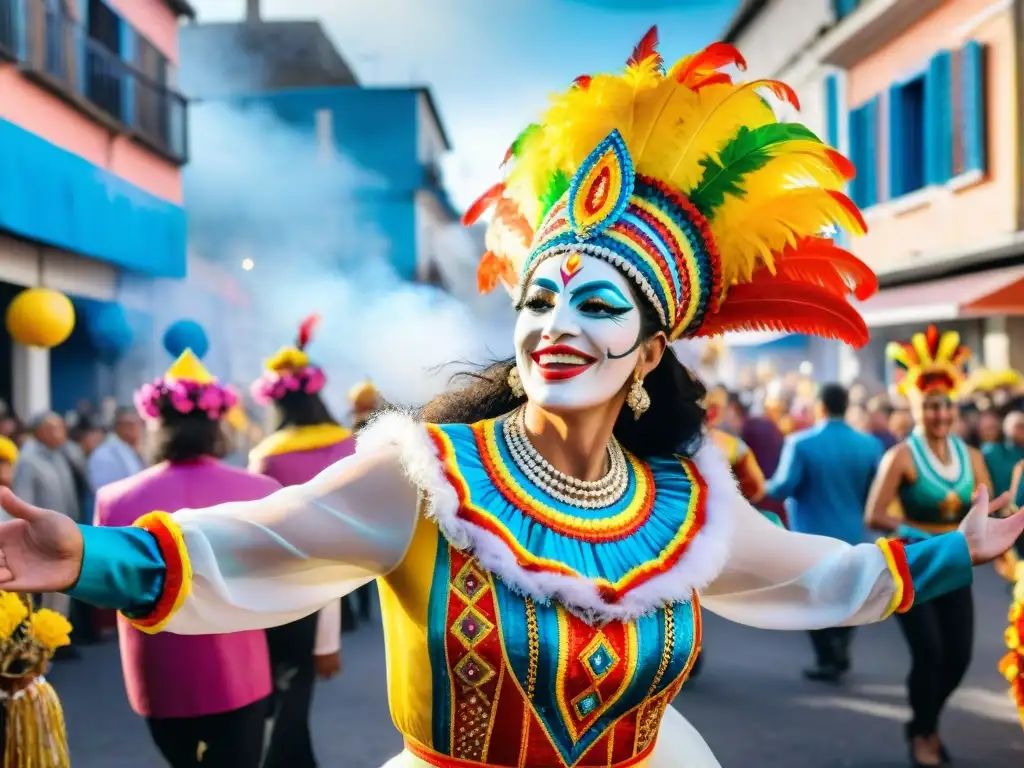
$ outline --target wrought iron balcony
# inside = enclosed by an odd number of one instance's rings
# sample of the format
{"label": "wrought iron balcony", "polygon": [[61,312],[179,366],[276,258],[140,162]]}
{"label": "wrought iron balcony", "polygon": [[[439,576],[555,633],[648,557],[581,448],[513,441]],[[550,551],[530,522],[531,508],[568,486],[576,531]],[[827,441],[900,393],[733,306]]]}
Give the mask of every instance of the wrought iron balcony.
{"label": "wrought iron balcony", "polygon": [[187,100],[166,83],[145,73],[95,36],[67,11],[59,0],[0,0],[0,57],[17,62],[27,76],[32,77],[57,95],[113,129],[127,133],[144,145],[179,164],[187,162]]}

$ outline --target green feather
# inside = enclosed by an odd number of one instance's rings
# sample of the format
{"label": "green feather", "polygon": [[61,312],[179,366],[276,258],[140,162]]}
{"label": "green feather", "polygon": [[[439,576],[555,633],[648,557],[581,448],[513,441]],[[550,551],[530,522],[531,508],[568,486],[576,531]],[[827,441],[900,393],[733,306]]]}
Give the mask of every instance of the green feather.
{"label": "green feather", "polygon": [[704,171],[701,179],[689,195],[690,201],[701,213],[710,218],[713,211],[723,203],[727,195],[741,197],[745,194],[741,183],[745,176],[763,168],[774,155],[772,150],[779,145],[793,140],[821,142],[815,134],[803,126],[793,123],[775,123],[753,129],[743,126],[719,154],[718,160],[710,156],[700,161]]}
{"label": "green feather", "polygon": [[539,218],[535,225],[535,229],[539,226],[548,212],[568,190],[572,179],[564,169],[558,169],[551,174],[543,191],[539,197],[540,211]]}
{"label": "green feather", "polygon": [[523,129],[511,144],[506,154],[506,162],[510,159],[519,157],[525,143],[539,132],[542,127],[538,124],[530,124]]}

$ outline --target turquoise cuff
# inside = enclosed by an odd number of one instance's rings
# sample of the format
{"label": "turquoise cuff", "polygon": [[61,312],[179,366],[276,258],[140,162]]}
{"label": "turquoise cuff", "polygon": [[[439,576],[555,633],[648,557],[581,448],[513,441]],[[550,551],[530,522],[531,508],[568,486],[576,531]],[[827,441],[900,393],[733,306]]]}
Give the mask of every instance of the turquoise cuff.
{"label": "turquoise cuff", "polygon": [[773,512],[764,510],[758,510],[761,514],[773,524],[781,528],[786,528],[782,521],[779,515]]}
{"label": "turquoise cuff", "polygon": [[905,551],[913,588],[915,604],[922,603],[958,589],[970,586],[973,581],[974,568],[965,536],[959,530],[933,536],[927,539],[907,545]]}
{"label": "turquoise cuff", "polygon": [[911,542],[923,541],[932,538],[934,534],[929,533],[922,530],[906,524],[900,524],[894,532],[897,538]]}
{"label": "turquoise cuff", "polygon": [[77,582],[67,593],[71,597],[99,607],[115,609],[132,618],[146,616],[152,611],[162,593],[165,571],[165,567],[155,536],[140,528],[128,527],[100,527],[79,525],[84,541],[83,563]]}

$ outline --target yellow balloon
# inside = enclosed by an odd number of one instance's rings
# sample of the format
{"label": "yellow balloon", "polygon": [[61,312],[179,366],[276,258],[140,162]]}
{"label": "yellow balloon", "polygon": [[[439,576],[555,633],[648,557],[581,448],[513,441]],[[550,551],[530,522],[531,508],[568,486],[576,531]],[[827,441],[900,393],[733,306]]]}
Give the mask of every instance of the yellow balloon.
{"label": "yellow balloon", "polygon": [[47,288],[29,288],[17,295],[8,306],[6,317],[6,326],[11,336],[17,343],[27,346],[50,348],[57,346],[66,340],[73,330],[75,323],[75,312],[71,300],[63,293]]}

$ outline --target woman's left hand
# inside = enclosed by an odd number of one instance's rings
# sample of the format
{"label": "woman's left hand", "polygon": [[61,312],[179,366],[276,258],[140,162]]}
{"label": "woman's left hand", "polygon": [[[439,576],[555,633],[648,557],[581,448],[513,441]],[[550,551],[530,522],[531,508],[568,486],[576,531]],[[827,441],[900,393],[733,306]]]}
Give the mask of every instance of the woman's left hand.
{"label": "woman's left hand", "polygon": [[1024,508],[1007,517],[998,518],[990,516],[1006,507],[1009,501],[1009,494],[1005,493],[990,502],[988,488],[982,484],[977,492],[974,504],[960,525],[959,530],[966,538],[973,564],[978,565],[990,562],[1001,556],[1011,548],[1024,531]]}

